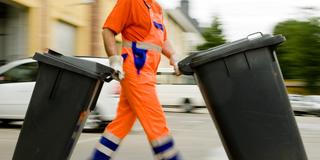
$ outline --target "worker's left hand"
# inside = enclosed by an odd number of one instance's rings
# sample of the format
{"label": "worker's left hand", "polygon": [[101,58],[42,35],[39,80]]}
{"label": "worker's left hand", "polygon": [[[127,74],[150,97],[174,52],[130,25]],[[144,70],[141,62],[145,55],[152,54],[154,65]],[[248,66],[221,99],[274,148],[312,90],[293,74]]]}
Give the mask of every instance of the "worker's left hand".
{"label": "worker's left hand", "polygon": [[173,54],[170,58],[170,65],[172,65],[174,69],[176,76],[180,76],[181,74],[181,72],[180,72],[176,58]]}

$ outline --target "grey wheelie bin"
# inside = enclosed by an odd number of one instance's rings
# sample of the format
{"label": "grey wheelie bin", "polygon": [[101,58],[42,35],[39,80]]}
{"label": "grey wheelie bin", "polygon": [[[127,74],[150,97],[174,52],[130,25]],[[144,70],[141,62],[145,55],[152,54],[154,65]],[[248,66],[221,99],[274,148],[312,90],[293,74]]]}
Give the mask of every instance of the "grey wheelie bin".
{"label": "grey wheelie bin", "polygon": [[47,53],[42,54],[36,53],[33,58],[39,62],[39,71],[35,86],[28,108],[15,150],[12,160],[62,160],[69,159],[73,149],[82,130],[87,117],[90,112],[94,108],[104,81],[110,82],[112,79],[110,75],[113,71],[111,68],[94,62],[83,60],[77,58],[64,56],[51,50]]}
{"label": "grey wheelie bin", "polygon": [[259,37],[251,38],[246,38],[219,46],[202,52],[195,53],[179,62],[179,67],[182,73],[189,75],[194,74],[209,111],[218,131],[226,152],[230,160],[307,160],[306,154],[287,94],[283,79],[276,56],[275,50],[278,45],[286,40],[282,35],[261,35]]}

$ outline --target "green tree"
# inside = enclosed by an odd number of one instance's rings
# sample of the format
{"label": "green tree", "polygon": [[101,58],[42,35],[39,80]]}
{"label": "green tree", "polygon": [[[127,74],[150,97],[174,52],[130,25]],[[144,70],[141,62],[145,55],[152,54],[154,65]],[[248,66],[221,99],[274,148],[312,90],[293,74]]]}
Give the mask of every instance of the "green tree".
{"label": "green tree", "polygon": [[303,80],[306,84],[306,88],[311,94],[315,93],[319,93],[319,87],[317,84],[319,80],[320,76],[320,23],[319,18],[312,18],[306,21],[290,20],[282,22],[276,25],[274,30],[274,34],[281,34],[285,36],[287,40],[283,45],[279,46],[277,53],[280,65],[285,79],[299,79]]}
{"label": "green tree", "polygon": [[221,33],[223,32],[221,26],[221,24],[218,17],[216,16],[215,16],[211,25],[211,27],[205,29],[205,32],[204,30],[203,35],[205,39],[207,42],[204,44],[197,47],[198,50],[204,50],[220,45],[225,43],[226,41],[224,35]]}

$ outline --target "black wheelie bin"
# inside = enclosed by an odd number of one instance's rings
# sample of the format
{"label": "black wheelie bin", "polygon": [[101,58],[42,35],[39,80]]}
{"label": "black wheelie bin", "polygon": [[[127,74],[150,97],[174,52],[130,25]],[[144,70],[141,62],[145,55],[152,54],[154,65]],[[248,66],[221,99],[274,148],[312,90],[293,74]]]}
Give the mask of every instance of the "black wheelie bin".
{"label": "black wheelie bin", "polygon": [[87,117],[91,110],[93,110],[104,82],[113,80],[111,76],[113,69],[95,62],[88,61],[73,57],[64,56],[49,49],[49,52],[44,54],[36,53],[33,58],[38,61],[39,66],[39,70],[35,86],[28,108],[25,118],[18,140],[12,160],[62,160],[69,159],[73,149],[81,133]]}
{"label": "black wheelie bin", "polygon": [[230,160],[307,160],[307,156],[302,141],[287,94],[283,79],[276,56],[275,50],[278,45],[285,41],[284,37],[280,35],[253,35],[243,39],[212,48],[208,50],[195,53],[179,62],[179,67],[182,73],[189,75],[194,75],[205,101],[210,114],[215,124],[226,152]]}

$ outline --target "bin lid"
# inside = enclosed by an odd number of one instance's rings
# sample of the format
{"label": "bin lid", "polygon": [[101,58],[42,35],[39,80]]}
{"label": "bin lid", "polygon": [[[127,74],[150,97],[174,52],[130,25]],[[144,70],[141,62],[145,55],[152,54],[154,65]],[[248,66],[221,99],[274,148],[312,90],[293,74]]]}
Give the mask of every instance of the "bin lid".
{"label": "bin lid", "polygon": [[42,53],[36,53],[33,57],[33,59],[43,63],[51,65],[60,68],[80,74],[91,78],[98,79],[108,82],[112,80],[111,74],[115,71],[113,69],[109,67],[96,62],[81,59],[74,57],[69,56],[65,56],[59,53],[49,49],[48,53],[40,54]]}
{"label": "bin lid", "polygon": [[[285,37],[281,35],[272,36],[272,35],[260,33],[260,37],[251,38],[249,37],[250,35],[246,38],[238,40],[233,42],[227,43],[196,54],[191,60],[190,64],[191,68],[195,68],[196,67],[216,60],[219,59],[239,53],[260,48],[271,46],[275,46],[285,41]],[[255,35],[257,34],[253,34],[251,35]]]}

